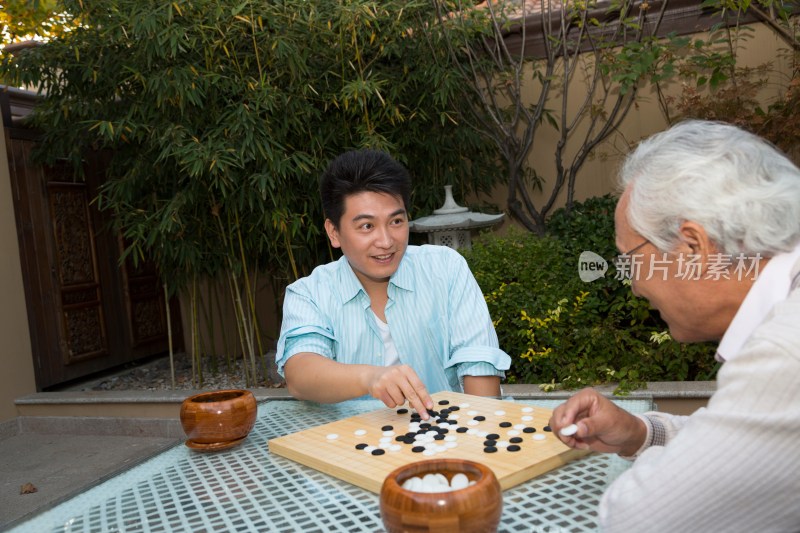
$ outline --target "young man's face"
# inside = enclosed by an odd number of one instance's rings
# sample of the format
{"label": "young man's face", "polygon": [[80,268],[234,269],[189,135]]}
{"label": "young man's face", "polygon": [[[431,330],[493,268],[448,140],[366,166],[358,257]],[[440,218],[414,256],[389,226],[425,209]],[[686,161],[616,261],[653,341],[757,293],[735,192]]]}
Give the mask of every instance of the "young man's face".
{"label": "young man's face", "polygon": [[370,285],[385,283],[398,267],[408,244],[409,230],[406,209],[401,197],[382,193],[363,192],[346,197],[345,208],[337,229],[330,220],[325,220],[325,227],[332,246],[341,249],[365,289]]}

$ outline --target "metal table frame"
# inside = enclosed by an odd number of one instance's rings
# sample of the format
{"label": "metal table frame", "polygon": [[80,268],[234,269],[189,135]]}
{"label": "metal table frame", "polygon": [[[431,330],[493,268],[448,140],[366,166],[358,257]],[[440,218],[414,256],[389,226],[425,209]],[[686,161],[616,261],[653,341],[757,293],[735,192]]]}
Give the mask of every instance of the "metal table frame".
{"label": "metal table frame", "polygon": [[[271,401],[259,404],[256,425],[244,443],[233,449],[212,453],[197,453],[180,444],[17,526],[13,532],[192,532],[243,532],[382,531],[378,495],[269,452],[267,443],[269,439],[385,406],[377,401],[354,400],[336,405],[323,405],[294,401]],[[500,531],[516,532],[521,531],[596,531],[596,506],[605,488],[631,464],[615,455],[593,454],[505,491]],[[653,402],[645,400],[615,400],[619,405],[632,412],[640,413],[651,409]],[[526,403],[552,409],[562,401],[555,400],[517,400]]]}

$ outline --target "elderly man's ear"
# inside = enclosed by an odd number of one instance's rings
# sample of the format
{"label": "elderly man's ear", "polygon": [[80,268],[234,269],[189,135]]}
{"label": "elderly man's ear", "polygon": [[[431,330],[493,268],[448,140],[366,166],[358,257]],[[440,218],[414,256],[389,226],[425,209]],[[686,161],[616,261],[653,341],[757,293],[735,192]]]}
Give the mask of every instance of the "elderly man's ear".
{"label": "elderly man's ear", "polygon": [[702,225],[692,221],[686,221],[681,224],[679,231],[681,235],[681,243],[678,248],[677,252],[699,256],[703,258],[702,263],[706,262],[705,258],[711,254],[718,253],[719,251],[715,244],[711,240]]}

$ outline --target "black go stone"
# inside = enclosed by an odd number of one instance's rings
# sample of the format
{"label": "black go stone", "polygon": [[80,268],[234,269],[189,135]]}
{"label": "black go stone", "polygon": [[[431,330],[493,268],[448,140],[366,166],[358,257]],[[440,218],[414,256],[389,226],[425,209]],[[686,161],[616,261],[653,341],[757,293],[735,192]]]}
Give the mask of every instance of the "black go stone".
{"label": "black go stone", "polygon": [[394,429],[393,426],[389,425],[386,425],[381,428],[382,431],[391,431]]}
{"label": "black go stone", "polygon": [[499,423],[499,426],[504,428],[511,427],[513,423],[506,421]]}
{"label": "black go stone", "polygon": [[513,437],[509,439],[509,443],[510,442],[515,444],[523,442],[523,439],[520,437]]}
{"label": "black go stone", "polygon": [[487,435],[486,434],[486,439],[491,440],[499,440],[500,437],[499,434],[492,433]]}
{"label": "black go stone", "polygon": [[427,409],[428,414],[432,417],[438,417],[439,415],[439,413],[437,411],[429,409],[428,411]]}
{"label": "black go stone", "polygon": [[432,427],[433,426],[429,423],[425,422],[425,423],[418,424],[420,428],[428,429]]}
{"label": "black go stone", "polygon": [[360,444],[356,444],[355,447],[356,449],[361,450],[365,449],[368,445],[369,444],[363,443],[358,443]]}
{"label": "black go stone", "polygon": [[510,452],[515,452],[520,451],[521,447],[520,446],[515,444],[512,444],[506,447],[506,449]]}
{"label": "black go stone", "polygon": [[422,446],[415,446],[410,450],[415,453],[420,453],[424,451],[426,449]]}
{"label": "black go stone", "polygon": [[408,413],[408,409],[404,408],[402,408],[397,410],[397,414],[404,414]]}
{"label": "black go stone", "polygon": [[485,421],[486,419],[486,417],[482,415],[479,415],[474,417],[474,420],[479,421]]}
{"label": "black go stone", "polygon": [[435,421],[439,424],[449,424],[450,421],[445,418],[440,418]]}
{"label": "black go stone", "polygon": [[465,433],[467,432],[469,428],[462,426],[460,428],[459,426],[456,430],[457,433]]}
{"label": "black go stone", "polygon": [[497,442],[495,439],[488,439],[484,441],[483,445],[487,447],[492,447],[496,446]]}
{"label": "black go stone", "polygon": [[379,455],[383,455],[385,452],[386,451],[380,448],[377,448],[371,451],[371,454],[376,456]]}
{"label": "black go stone", "polygon": [[433,437],[436,441],[444,440],[445,436],[446,435],[440,434],[438,434]]}
{"label": "black go stone", "polygon": [[525,427],[522,431],[525,433],[535,433],[536,431],[537,430],[533,427]]}
{"label": "black go stone", "polygon": [[551,432],[552,430],[550,426],[548,425],[547,425],[543,427],[543,430],[546,432]]}
{"label": "black go stone", "polygon": [[487,446],[484,448],[484,452],[487,453],[493,453],[497,452],[497,448],[494,446]]}
{"label": "black go stone", "polygon": [[460,410],[460,407],[458,406],[451,406],[448,408],[451,412]]}
{"label": "black go stone", "polygon": [[449,405],[449,400],[445,400],[443,399],[438,402],[439,405]]}

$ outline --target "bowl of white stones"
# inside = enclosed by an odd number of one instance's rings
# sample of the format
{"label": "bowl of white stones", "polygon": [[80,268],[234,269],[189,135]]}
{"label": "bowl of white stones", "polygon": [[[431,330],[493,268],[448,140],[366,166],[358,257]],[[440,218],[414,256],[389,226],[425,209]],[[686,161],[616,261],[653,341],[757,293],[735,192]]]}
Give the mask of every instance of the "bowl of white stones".
{"label": "bowl of white stones", "polygon": [[383,523],[389,533],[406,531],[425,532],[441,531],[456,532],[496,532],[502,509],[502,490],[493,472],[484,464],[462,459],[434,459],[411,463],[395,469],[384,480],[380,495],[380,510]]}

